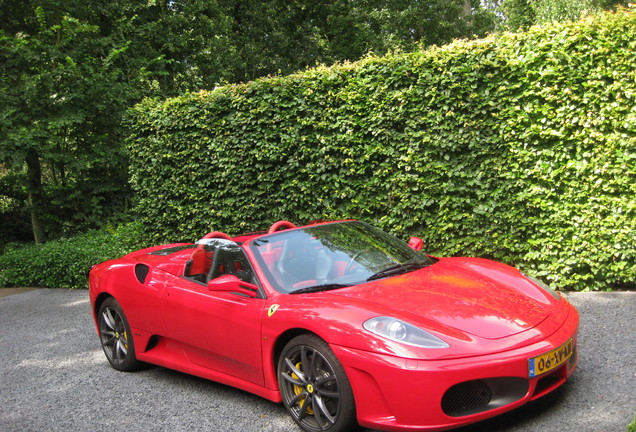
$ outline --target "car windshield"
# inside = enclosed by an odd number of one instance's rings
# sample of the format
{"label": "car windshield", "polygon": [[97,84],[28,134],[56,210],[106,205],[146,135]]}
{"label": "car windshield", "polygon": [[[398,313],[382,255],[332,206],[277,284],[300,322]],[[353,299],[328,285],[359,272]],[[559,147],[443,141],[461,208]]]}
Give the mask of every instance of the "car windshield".
{"label": "car windshield", "polygon": [[412,249],[404,242],[380,230],[362,222],[352,221],[317,225],[299,229],[288,230],[258,238],[252,242],[251,247],[260,265],[272,286],[281,293],[299,293],[321,291],[340,288],[416,270],[431,264],[432,260],[422,253]]}

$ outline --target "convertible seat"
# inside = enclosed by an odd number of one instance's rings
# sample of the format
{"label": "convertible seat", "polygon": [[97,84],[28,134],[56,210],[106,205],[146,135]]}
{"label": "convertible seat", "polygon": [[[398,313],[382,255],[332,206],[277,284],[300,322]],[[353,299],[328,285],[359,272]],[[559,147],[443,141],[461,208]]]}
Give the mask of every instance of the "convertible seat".
{"label": "convertible seat", "polygon": [[218,247],[214,254],[208,280],[211,280],[224,275],[234,275],[243,281],[248,283],[252,283],[253,275],[252,269],[242,249],[237,244],[226,244]]}
{"label": "convertible seat", "polygon": [[209,270],[211,262],[211,258],[208,253],[203,249],[195,249],[191,256],[186,268],[185,272],[185,276],[193,278],[197,280],[204,281],[207,274]]}

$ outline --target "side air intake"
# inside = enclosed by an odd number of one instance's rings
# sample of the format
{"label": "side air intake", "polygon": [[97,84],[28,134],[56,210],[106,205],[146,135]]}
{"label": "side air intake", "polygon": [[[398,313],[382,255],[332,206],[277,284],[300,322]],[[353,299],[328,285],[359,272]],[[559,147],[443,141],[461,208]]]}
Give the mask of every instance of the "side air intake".
{"label": "side air intake", "polygon": [[149,267],[143,264],[137,264],[135,267],[135,274],[138,281],[142,284],[144,284],[147,276],[149,272]]}

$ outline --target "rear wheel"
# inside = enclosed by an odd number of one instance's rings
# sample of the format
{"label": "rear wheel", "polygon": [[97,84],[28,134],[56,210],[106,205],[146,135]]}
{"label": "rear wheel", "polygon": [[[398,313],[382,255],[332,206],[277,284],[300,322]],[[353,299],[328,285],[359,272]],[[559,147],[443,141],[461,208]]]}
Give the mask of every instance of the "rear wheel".
{"label": "rear wheel", "polygon": [[284,404],[291,416],[302,429],[308,432],[316,432],[320,431],[339,432],[350,431],[357,426],[356,421],[355,404],[350,384],[340,363],[326,342],[314,335],[302,335],[293,339],[285,346],[278,362],[278,382]]}
{"label": "rear wheel", "polygon": [[112,367],[121,371],[131,371],[139,369],[143,364],[136,359],[134,348],[134,344],[128,322],[121,307],[117,301],[112,297],[105,300],[101,306],[98,313],[98,325],[101,344],[105,354]]}

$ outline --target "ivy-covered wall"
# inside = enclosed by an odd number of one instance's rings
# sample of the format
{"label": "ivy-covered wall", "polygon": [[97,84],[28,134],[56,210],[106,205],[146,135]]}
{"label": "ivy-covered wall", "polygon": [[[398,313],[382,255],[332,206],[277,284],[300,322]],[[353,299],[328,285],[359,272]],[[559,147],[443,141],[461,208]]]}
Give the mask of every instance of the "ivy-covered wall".
{"label": "ivy-covered wall", "polygon": [[534,27],[525,33],[497,35],[483,40],[459,42],[419,52],[367,58],[355,63],[313,69],[291,75],[193,93],[164,101],[148,100],[138,105],[131,116],[132,182],[138,197],[138,212],[148,234],[156,240],[193,240],[211,230],[222,230],[232,234],[261,229],[282,218],[299,224],[314,219],[360,218],[402,236],[419,235],[425,239],[429,254],[491,257],[519,267],[563,289],[602,289],[634,286],[636,276],[636,12],[623,11],[598,15],[573,23]]}

